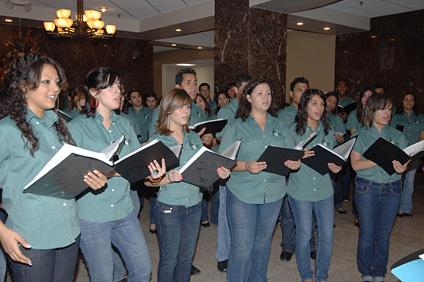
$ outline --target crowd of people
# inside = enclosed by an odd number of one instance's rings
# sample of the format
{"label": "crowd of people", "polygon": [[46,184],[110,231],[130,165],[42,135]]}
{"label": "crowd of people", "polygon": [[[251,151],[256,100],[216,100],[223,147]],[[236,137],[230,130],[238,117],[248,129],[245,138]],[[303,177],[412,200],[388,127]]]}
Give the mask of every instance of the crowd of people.
{"label": "crowd of people", "polygon": [[[246,74],[239,75],[212,99],[210,85],[202,82],[198,88],[196,72],[192,69],[183,69],[175,76],[175,88],[167,91],[160,99],[153,93],[143,93],[135,88],[127,92],[123,78],[111,68],[99,67],[90,71],[85,77],[84,85],[69,91],[64,71],[54,60],[41,55],[29,54],[15,60],[4,79],[0,91],[0,141],[3,145],[0,151],[0,185],[3,190],[0,235],[4,256],[0,255],[0,275],[5,276],[7,259],[12,281],[73,281],[79,248],[86,261],[91,281],[150,281],[152,267],[148,248],[137,216],[147,194],[150,202],[150,232],[157,234],[160,254],[157,277],[160,282],[189,281],[191,275],[201,272],[192,264],[200,226],[209,227],[209,220],[218,222],[216,259],[218,271],[227,272],[227,281],[267,281],[267,271],[273,233],[278,220],[283,231],[281,261],[289,261],[295,253],[301,281],[327,281],[333,243],[334,211],[344,215],[343,202],[352,200],[356,219],[355,224],[360,227],[356,263],[364,281],[378,282],[386,280],[390,235],[396,217],[412,217],[412,200],[414,178],[418,166],[393,160],[394,174],[389,174],[373,161],[364,158],[363,153],[381,136],[402,149],[424,139],[424,117],[417,112],[415,95],[409,92],[404,95],[398,111],[394,112],[394,103],[383,87],[365,86],[355,92],[355,99],[348,97],[348,81],[342,79],[336,82],[334,90],[326,93],[310,87],[308,79],[299,76],[290,83],[291,104],[277,106],[273,86],[263,78],[252,78]],[[90,188],[71,200],[23,193],[25,187],[65,143],[97,152],[123,136],[126,140],[118,156],[125,156],[156,138],[169,148],[182,144],[179,166],[167,171],[165,160],[156,160],[147,165],[151,175],[139,183],[131,183],[115,171],[105,174],[94,170],[81,177]],[[217,181],[209,191],[186,182],[178,170],[204,146],[222,153],[238,139],[242,140],[234,167],[216,167]],[[331,150],[353,136],[357,138],[348,162],[342,166],[330,162],[325,165],[329,172],[324,175],[303,163],[301,159],[314,158],[312,147],[319,144]],[[303,147],[304,152],[301,158],[280,163],[291,172],[287,177],[267,171],[268,163],[257,161],[268,146],[293,148],[312,134],[316,136]],[[190,131],[188,125],[218,118],[228,120],[225,128],[216,134]],[[209,219],[207,198],[211,193],[217,219]],[[67,124],[62,117],[63,111],[73,119]]]}

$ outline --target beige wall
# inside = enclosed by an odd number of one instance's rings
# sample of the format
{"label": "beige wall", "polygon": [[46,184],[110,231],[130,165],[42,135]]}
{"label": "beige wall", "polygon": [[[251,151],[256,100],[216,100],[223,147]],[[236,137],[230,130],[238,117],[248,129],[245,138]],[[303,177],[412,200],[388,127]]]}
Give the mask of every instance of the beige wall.
{"label": "beige wall", "polygon": [[287,53],[286,86],[287,91],[286,96],[286,102],[290,101],[289,93],[290,87],[290,83],[295,77],[304,76],[309,80],[311,88],[317,88],[325,92],[332,91],[334,87],[335,59],[335,49],[336,35],[327,35],[295,31],[289,31],[287,37]]}
{"label": "beige wall", "polygon": [[[213,59],[214,55],[213,51],[201,51],[195,50],[179,49],[179,50],[154,53],[153,72],[153,87],[154,91],[159,97],[166,91],[174,87],[175,85],[175,75],[178,70],[185,68],[180,66],[170,66],[166,64],[184,63],[199,60]],[[214,79],[213,65],[205,67],[191,67],[197,72],[198,84],[205,82],[211,86],[211,95],[213,95]]]}

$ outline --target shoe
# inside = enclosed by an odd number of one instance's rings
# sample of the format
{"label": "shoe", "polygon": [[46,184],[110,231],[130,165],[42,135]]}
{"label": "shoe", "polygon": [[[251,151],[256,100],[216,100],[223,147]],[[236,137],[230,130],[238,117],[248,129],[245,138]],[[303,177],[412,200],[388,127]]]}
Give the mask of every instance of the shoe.
{"label": "shoe", "polygon": [[359,220],[360,219],[356,218],[355,219],[354,225],[358,227],[361,226],[359,224]]}
{"label": "shoe", "polygon": [[349,196],[342,196],[343,202],[349,202],[350,200]]}
{"label": "shoe", "polygon": [[316,258],[316,251],[311,251],[310,254],[311,259],[315,260]]}
{"label": "shoe", "polygon": [[408,218],[412,218],[414,216],[410,213],[404,213],[404,217]]}
{"label": "shoe", "polygon": [[123,279],[118,282],[127,282],[128,281],[127,277],[124,277]]}
{"label": "shoe", "polygon": [[149,232],[153,234],[157,233],[156,224],[150,224],[149,228]]}
{"label": "shoe", "polygon": [[220,262],[218,262],[217,267],[217,269],[221,272],[227,272],[228,263],[228,259]]}
{"label": "shoe", "polygon": [[280,255],[280,261],[290,261],[292,257],[292,254],[288,252],[282,251]]}
{"label": "shoe", "polygon": [[341,214],[345,214],[348,212],[342,208],[338,209],[337,210],[340,215]]}
{"label": "shoe", "polygon": [[191,275],[196,275],[201,273],[201,272],[198,268],[193,265],[192,264],[191,271]]}
{"label": "shoe", "polygon": [[208,222],[204,222],[206,223],[201,223],[202,226],[206,228],[209,227],[210,227],[210,223]]}
{"label": "shoe", "polygon": [[405,213],[397,213],[397,217],[401,217],[399,218],[405,217]]}

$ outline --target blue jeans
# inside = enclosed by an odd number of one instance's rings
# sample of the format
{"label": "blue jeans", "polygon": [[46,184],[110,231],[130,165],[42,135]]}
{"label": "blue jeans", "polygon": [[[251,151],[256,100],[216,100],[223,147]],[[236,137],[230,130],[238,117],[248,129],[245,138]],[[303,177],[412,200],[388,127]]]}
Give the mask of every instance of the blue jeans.
{"label": "blue jeans", "polygon": [[377,281],[383,281],[387,270],[390,240],[390,235],[401,200],[401,180],[386,184],[381,184],[357,177],[356,181],[355,196],[360,224],[360,228],[357,252],[357,262],[359,271],[362,273],[362,281],[372,280]]}
{"label": "blue jeans", "polygon": [[202,203],[202,207],[201,222],[204,223],[209,222],[208,209],[208,203],[207,199],[209,196],[208,197],[208,192],[203,192]]}
{"label": "blue jeans", "polygon": [[148,249],[137,217],[138,210],[134,209],[134,211],[124,218],[117,221],[100,223],[90,222],[80,219],[81,233],[80,247],[86,261],[90,276],[90,282],[104,282],[113,281],[113,275],[112,244],[118,249],[125,263],[128,273],[128,281],[134,282],[137,281],[150,281],[151,265]]}
{"label": "blue jeans", "polygon": [[157,201],[156,210],[157,229],[159,242],[160,258],[158,268],[158,282],[183,282],[190,281],[191,269],[192,263],[199,231],[201,215],[201,202],[191,207],[180,206],[176,205],[170,205]]}
{"label": "blue jeans", "polygon": [[227,277],[227,282],[243,281],[262,282],[267,281],[267,270],[271,245],[272,236],[281,207],[283,199],[277,201],[272,203],[260,204],[248,204],[241,201],[227,189],[227,210],[230,229],[232,239],[228,264]]}
{"label": "blue jeans", "polygon": [[334,192],[334,205],[336,209],[341,209],[342,207],[342,200],[340,191],[339,186],[337,182],[337,175],[333,175],[335,176],[332,176],[331,181],[333,186]]}
{"label": "blue jeans", "polygon": [[79,237],[77,238],[75,243],[63,248],[53,249],[27,249],[20,247],[22,254],[32,260],[32,266],[13,261],[9,257],[10,268],[13,277],[13,281],[28,282],[37,282],[41,281],[46,282],[54,282],[58,281],[65,282],[73,282],[78,253]]}
{"label": "blue jeans", "polygon": [[[333,241],[333,227],[334,219],[333,196],[317,202],[310,202],[297,200],[289,196],[289,201],[293,211],[293,214],[296,226],[296,250],[297,264],[302,280],[303,281],[315,278],[315,280],[319,282],[327,280],[328,276],[328,269],[330,264]],[[311,270],[310,250],[311,252],[309,241],[311,237],[311,226],[314,212],[317,228],[317,254],[315,262],[315,273]]]}
{"label": "blue jeans", "polygon": [[413,169],[413,170],[408,171],[404,174],[403,187],[401,195],[401,202],[399,210],[399,212],[410,213],[411,213],[412,209],[412,196],[414,189],[414,182],[415,176],[417,169]]}
{"label": "blue jeans", "polygon": [[156,224],[156,217],[155,219],[156,214],[155,209],[156,209],[156,205],[157,197],[150,197],[149,202],[149,208],[150,224]]}
{"label": "blue jeans", "polygon": [[219,206],[218,217],[217,240],[217,244],[216,259],[220,262],[229,259],[230,250],[231,238],[227,215],[227,202],[226,198],[227,194],[227,186],[220,186],[218,191],[219,195]]}
{"label": "blue jeans", "polygon": [[220,199],[219,190],[213,193],[211,199],[211,203],[210,218],[210,222],[217,225],[219,221],[218,219],[219,207],[220,202],[219,199]]}
{"label": "blue jeans", "polygon": [[[6,259],[7,255],[5,253],[2,247],[0,245],[0,281],[4,281],[5,279],[6,272],[7,266]],[[4,224],[6,221],[7,217],[7,213],[2,209],[0,209],[0,219]]]}

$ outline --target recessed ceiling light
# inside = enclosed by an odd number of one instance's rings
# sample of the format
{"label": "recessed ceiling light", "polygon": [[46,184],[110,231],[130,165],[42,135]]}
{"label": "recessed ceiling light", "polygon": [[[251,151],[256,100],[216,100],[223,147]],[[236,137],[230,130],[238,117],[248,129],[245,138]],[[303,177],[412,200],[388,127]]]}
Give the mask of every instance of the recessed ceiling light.
{"label": "recessed ceiling light", "polygon": [[187,67],[192,66],[196,66],[196,64],[184,63],[179,63],[181,64],[176,64],[176,66],[186,66]]}
{"label": "recessed ceiling light", "polygon": [[393,38],[391,38],[390,41],[392,41],[392,42],[396,40]]}
{"label": "recessed ceiling light", "polygon": [[198,47],[196,48],[200,50],[203,48],[200,46]]}
{"label": "recessed ceiling light", "polygon": [[372,35],[371,38],[375,39],[376,37],[376,35]]}
{"label": "recessed ceiling light", "polygon": [[110,8],[104,7],[99,7],[99,8],[103,13],[105,12]]}
{"label": "recessed ceiling light", "polygon": [[301,22],[298,22],[297,25],[299,26],[301,26],[305,23]]}
{"label": "recessed ceiling light", "polygon": [[324,30],[328,31],[328,30],[332,29],[329,27],[324,27]]}
{"label": "recessed ceiling light", "polygon": [[170,45],[174,47],[177,45],[174,43],[172,44]]}
{"label": "recessed ceiling light", "polygon": [[174,31],[179,32],[183,31],[179,28],[178,28]]}
{"label": "recessed ceiling light", "polygon": [[5,19],[6,22],[12,22],[12,20],[10,19]]}

